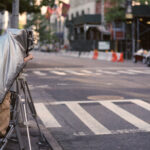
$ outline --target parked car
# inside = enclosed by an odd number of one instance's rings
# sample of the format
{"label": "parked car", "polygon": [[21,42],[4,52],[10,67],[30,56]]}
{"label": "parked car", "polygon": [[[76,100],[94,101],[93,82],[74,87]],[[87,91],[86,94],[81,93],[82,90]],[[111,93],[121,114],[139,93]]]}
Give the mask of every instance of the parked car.
{"label": "parked car", "polygon": [[135,63],[137,63],[139,61],[143,62],[145,64],[147,60],[147,57],[148,51],[143,49],[138,50],[135,54],[134,52],[133,61]]}

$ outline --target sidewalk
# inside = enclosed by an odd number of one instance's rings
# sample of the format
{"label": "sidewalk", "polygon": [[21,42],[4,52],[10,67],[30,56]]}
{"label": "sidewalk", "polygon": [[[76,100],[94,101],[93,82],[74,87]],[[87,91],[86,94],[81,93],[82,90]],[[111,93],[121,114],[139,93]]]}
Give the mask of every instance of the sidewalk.
{"label": "sidewalk", "polygon": [[[100,59],[95,60],[91,58],[88,57],[86,53],[85,53],[84,52],[82,56],[77,55],[77,52],[74,52],[73,51],[71,55],[69,51],[68,53],[64,51],[63,52],[53,53],[37,51],[32,51],[32,53],[35,59],[32,60],[27,66],[27,68],[45,68],[60,67],[64,67],[64,65],[68,67],[71,67],[70,63],[67,63],[71,61],[75,68],[76,67],[81,67],[85,66],[88,64],[91,67],[96,66],[101,67],[107,65],[107,64],[111,66],[109,67],[123,67],[123,68],[127,66],[134,67],[144,67],[148,68],[146,65],[141,62],[133,63],[132,60],[126,60],[125,58],[124,62],[114,62],[106,60],[98,60]],[[82,62],[82,66],[81,66],[81,62],[80,64],[81,61]],[[83,57],[84,53],[86,55],[84,56]],[[76,53],[76,54],[75,56],[74,53]],[[80,60],[80,62],[79,62],[79,58]]]}
{"label": "sidewalk", "polygon": [[[34,126],[35,127],[30,127],[30,134],[32,149],[34,150],[38,150],[39,148],[38,149],[38,144],[37,144],[39,141],[38,129]],[[23,143],[25,147],[25,150],[29,150],[28,142],[27,137],[27,132],[25,127],[20,127],[20,130],[22,138]],[[15,142],[11,140],[9,140],[7,146],[6,145],[6,150],[19,150],[19,144],[17,140],[17,142],[15,141]],[[15,138],[13,138],[11,139],[18,140],[14,137],[16,137],[17,136],[14,134],[11,136]]]}
{"label": "sidewalk", "polygon": [[[29,123],[29,128],[31,143],[32,150],[62,150],[61,146],[59,144],[55,139],[48,129],[46,128],[40,123],[39,124],[42,135],[45,139],[44,140],[46,139],[47,142],[42,143],[44,146],[44,148],[41,144],[41,143],[42,141],[40,139],[41,137],[37,126],[35,122],[33,121],[35,120],[30,120]],[[14,139],[14,141],[10,139],[8,142],[6,147],[5,150],[20,150],[19,148],[19,144],[16,138],[15,131],[12,136],[12,139]],[[20,130],[20,134],[21,132],[22,139],[25,149],[26,150],[30,150],[28,141],[27,136],[27,130],[25,126],[19,128]],[[45,146],[46,144],[48,146]],[[39,120],[38,122],[40,122]]]}

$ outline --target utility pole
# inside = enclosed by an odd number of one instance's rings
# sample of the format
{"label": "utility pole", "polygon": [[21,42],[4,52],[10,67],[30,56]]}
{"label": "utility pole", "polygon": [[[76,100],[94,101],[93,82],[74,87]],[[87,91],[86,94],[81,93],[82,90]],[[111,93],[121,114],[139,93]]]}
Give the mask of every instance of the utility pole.
{"label": "utility pole", "polygon": [[[104,15],[104,0],[101,0],[101,22],[102,30],[104,27],[105,22]],[[103,40],[103,33],[102,32],[104,31],[101,31],[101,40]]]}
{"label": "utility pole", "polygon": [[19,26],[19,0],[13,0],[12,3],[12,12],[11,25],[12,28],[18,28]]}
{"label": "utility pole", "polygon": [[101,0],[101,23],[103,26],[105,21],[104,18],[104,0]]}
{"label": "utility pole", "polygon": [[126,11],[126,15],[125,16],[127,20],[132,21],[131,30],[133,31],[131,33],[132,37],[131,35],[132,39],[131,38],[132,41],[132,49],[131,47],[132,51],[132,58],[135,52],[135,23],[132,11],[132,0],[126,0],[126,8],[127,6]]}

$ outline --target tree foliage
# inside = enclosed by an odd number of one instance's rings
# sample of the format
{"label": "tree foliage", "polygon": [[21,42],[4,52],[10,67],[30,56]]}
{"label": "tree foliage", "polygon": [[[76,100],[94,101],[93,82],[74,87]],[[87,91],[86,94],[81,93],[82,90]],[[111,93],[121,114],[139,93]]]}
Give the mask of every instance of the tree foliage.
{"label": "tree foliage", "polygon": [[34,27],[36,32],[39,34],[39,39],[40,43],[45,44],[49,44],[57,41],[57,38],[56,37],[51,30],[50,21],[49,19],[46,19],[45,15],[41,15],[40,13],[35,14],[35,13],[30,16],[32,16],[28,22],[26,26],[27,28],[30,27]]}
{"label": "tree foliage", "polygon": [[[107,9],[107,13],[105,15],[106,22],[110,23],[108,22],[119,21],[124,21],[125,19],[126,4],[126,0],[109,0],[109,2],[111,2],[114,7],[110,8]],[[150,0],[133,0],[136,2],[140,2],[142,5],[147,3],[148,4],[150,5]]]}
{"label": "tree foliage", "polygon": [[121,7],[114,7],[110,9],[108,9],[110,10],[106,13],[105,18],[108,23],[114,21],[124,21],[125,19],[125,9]]}
{"label": "tree foliage", "polygon": [[[27,12],[31,13],[32,12],[39,12],[40,10],[39,6],[37,5],[36,4],[36,0],[20,0],[19,11],[20,13]],[[12,4],[13,0],[0,0],[0,10],[3,11],[1,10],[6,10],[10,12],[12,12]]]}
{"label": "tree foliage", "polygon": [[[49,6],[47,5],[52,6],[53,6],[55,2],[55,0],[43,0],[41,1],[41,5],[37,5],[36,0],[20,0],[19,11],[21,13],[26,12],[30,13],[34,12],[32,13],[36,13],[40,12],[40,7],[44,6],[42,5]],[[12,1],[14,0],[0,0],[0,11],[5,10],[9,10],[7,11],[12,12]]]}
{"label": "tree foliage", "polygon": [[44,6],[42,5],[47,6],[53,7],[55,4],[55,0],[42,0],[41,2],[41,6]]}
{"label": "tree foliage", "polygon": [[[19,0],[20,3],[19,8],[19,13],[28,12],[26,13],[30,14],[30,19],[26,27],[30,27],[33,26],[35,27],[35,31],[39,34],[39,38],[40,42],[44,44],[48,43],[52,43],[54,41],[52,40],[57,40],[56,36],[53,35],[51,29],[50,30],[49,20],[45,18],[45,16],[40,14],[40,8],[43,6],[48,6],[53,7],[55,4],[55,0],[41,0],[41,1],[40,5],[37,5],[36,0]],[[14,0],[0,0],[0,11],[6,10],[10,12],[11,14],[12,10],[12,1]]]}

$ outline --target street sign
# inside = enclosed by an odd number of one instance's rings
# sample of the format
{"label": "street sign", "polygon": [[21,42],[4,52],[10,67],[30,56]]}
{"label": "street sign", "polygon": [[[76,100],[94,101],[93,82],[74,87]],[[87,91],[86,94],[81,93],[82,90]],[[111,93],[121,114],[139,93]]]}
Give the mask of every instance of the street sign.
{"label": "street sign", "polygon": [[110,49],[110,42],[108,41],[102,41],[98,42],[98,49],[101,50],[106,50]]}

